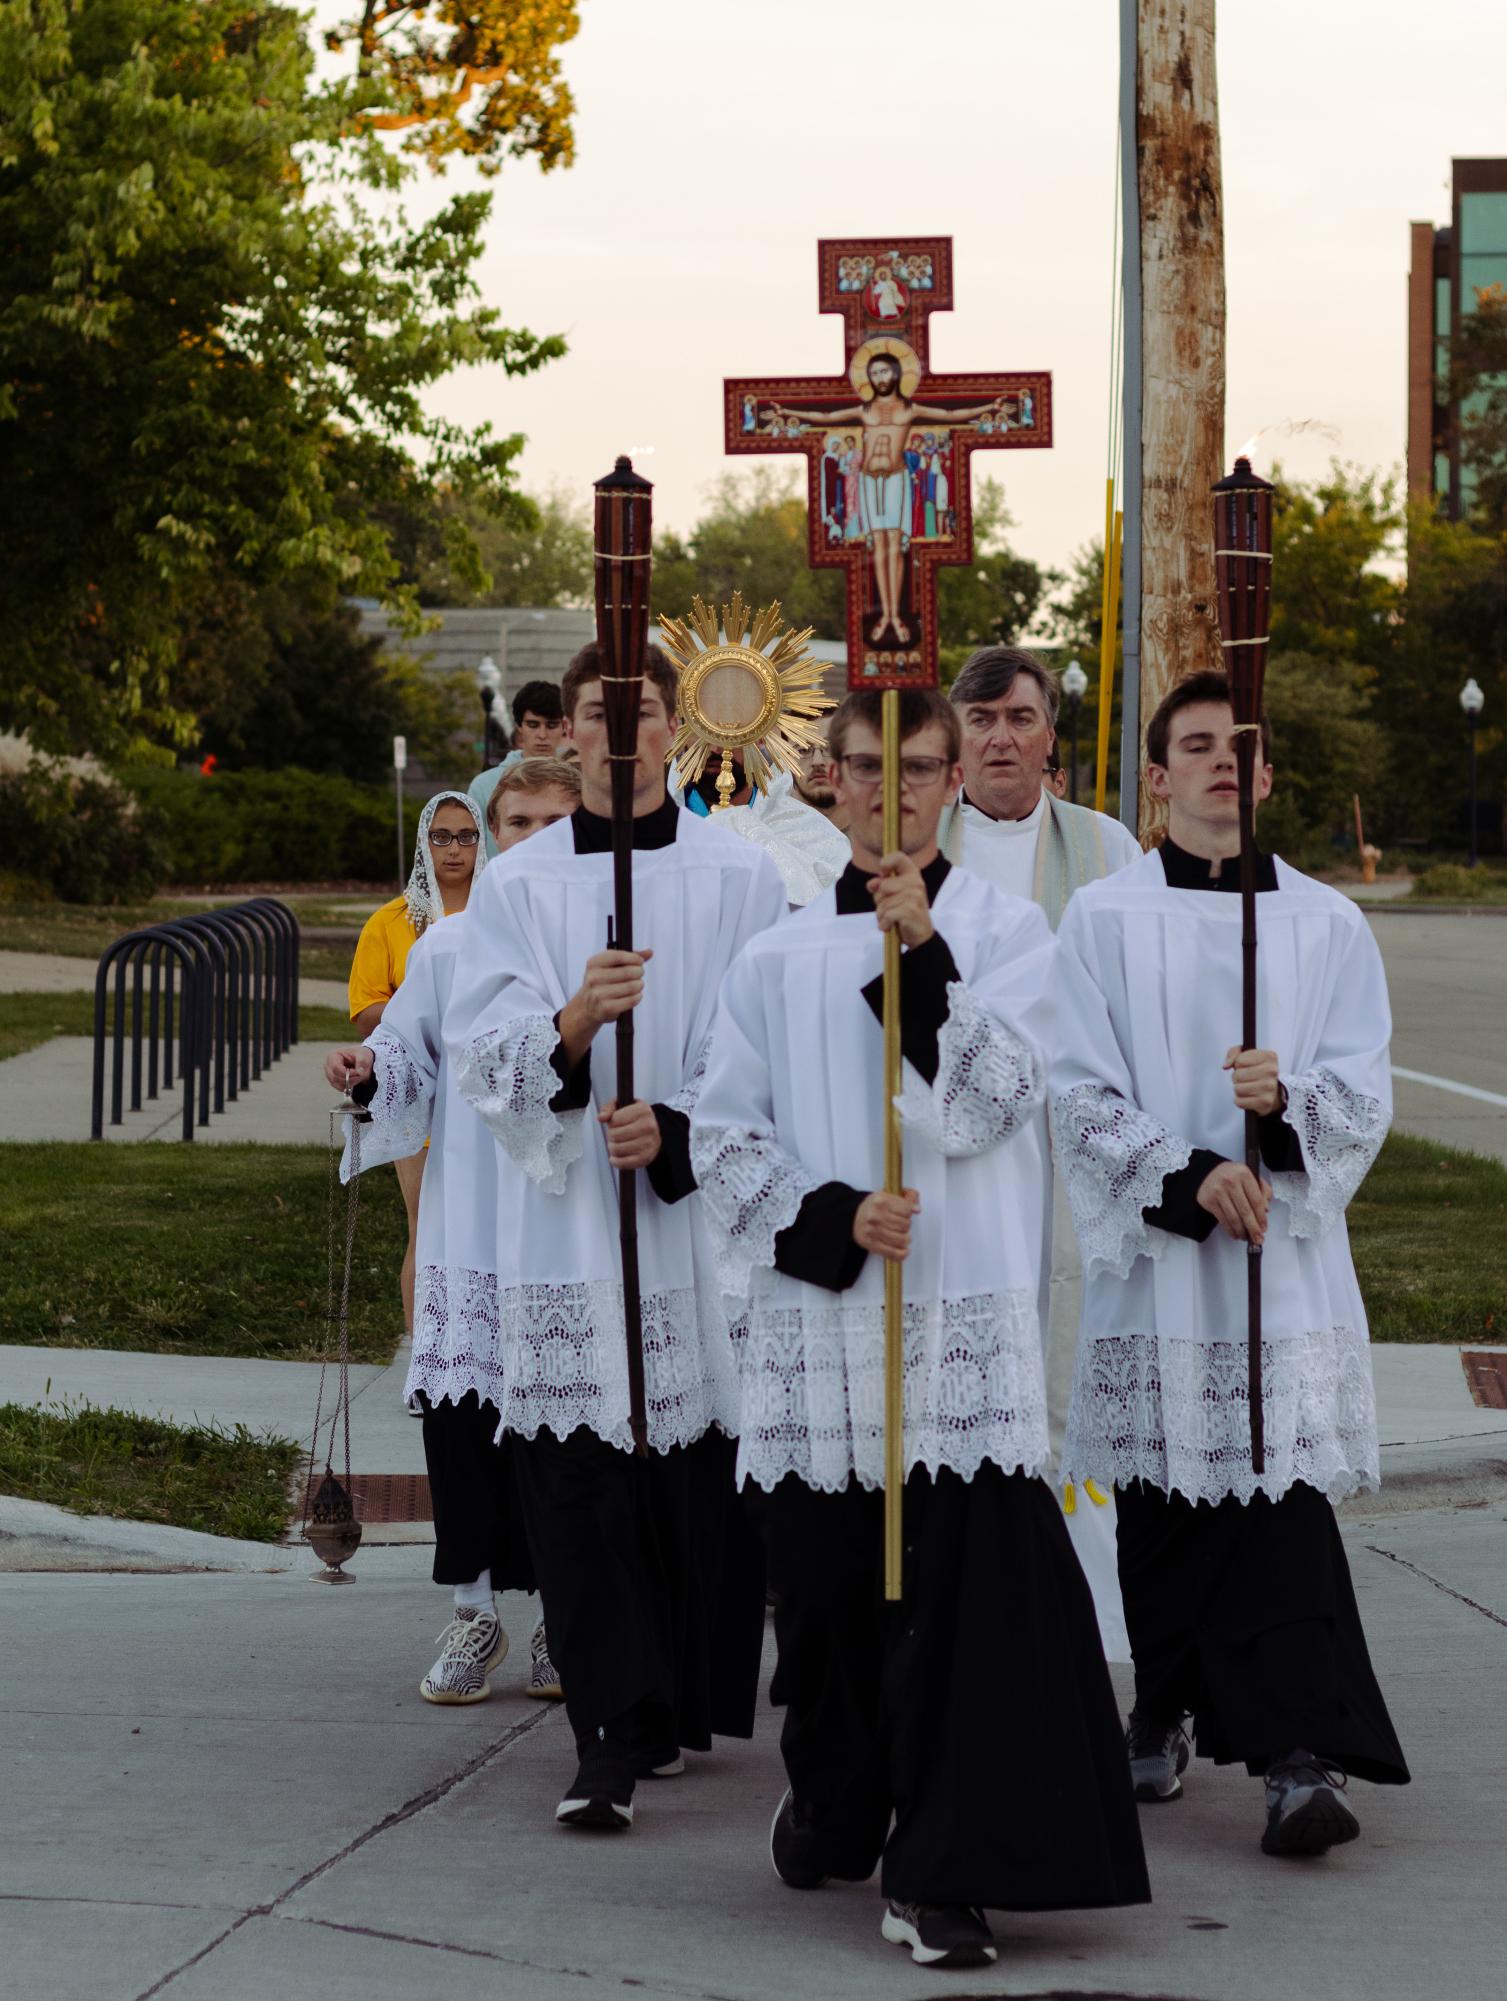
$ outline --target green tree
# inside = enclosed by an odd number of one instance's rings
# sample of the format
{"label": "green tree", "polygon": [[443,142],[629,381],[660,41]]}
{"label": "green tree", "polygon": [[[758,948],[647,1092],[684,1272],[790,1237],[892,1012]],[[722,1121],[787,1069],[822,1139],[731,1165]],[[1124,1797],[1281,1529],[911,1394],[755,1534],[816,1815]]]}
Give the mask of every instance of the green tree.
{"label": "green tree", "polygon": [[727,474],[713,487],[708,510],[685,539],[672,533],[657,536],[653,580],[654,613],[683,617],[697,594],[710,603],[725,603],[737,589],[753,607],[778,599],[791,625],[814,628],[817,637],[836,641],[844,636],[843,577],[841,570],[809,568],[806,503],[797,490],[795,475],[759,466],[743,479]]}
{"label": "green tree", "polygon": [[338,55],[353,55],[361,89],[354,101],[354,122],[359,131],[404,132],[403,148],[439,170],[454,156],[470,157],[484,174],[497,173],[505,159],[532,156],[545,171],[574,158],[573,97],[559,67],[557,48],[575,36],[579,24],[575,0],[362,0],[360,12],[325,33],[326,48]]}
{"label": "green tree", "polygon": [[[451,498],[437,516],[429,554],[418,562],[416,574],[419,601],[426,605],[483,605],[575,608],[592,604],[594,583],[590,503],[558,489],[501,517],[472,502]],[[474,549],[475,570],[461,570],[445,543],[454,540],[460,529]],[[469,565],[471,549],[463,552]]]}
{"label": "green tree", "polygon": [[998,481],[987,477],[981,482],[973,509],[974,555],[970,564],[938,566],[938,616],[940,646],[964,653],[985,644],[1018,644],[1044,604],[1048,590],[1064,581],[1058,572],[1043,569],[1009,547],[1008,530],[1015,524],[1006,506],[1004,488]]}
{"label": "green tree", "polygon": [[1272,731],[1274,790],[1260,814],[1262,842],[1291,857],[1307,844],[1322,838],[1350,839],[1352,796],[1361,795],[1368,829],[1376,827],[1390,793],[1386,737],[1371,713],[1374,676],[1354,662],[1300,653],[1274,651],[1267,664],[1265,704]]}
{"label": "green tree", "polygon": [[1326,477],[1308,486],[1289,481],[1274,467],[1272,625],[1272,650],[1375,667],[1388,658],[1400,587],[1397,575],[1382,566],[1397,557],[1403,520],[1395,480],[1372,471],[1334,465]]}
{"label": "green tree", "polygon": [[214,603],[206,620],[186,639],[182,668],[194,676],[194,705],[200,724],[198,751],[214,754],[223,770],[295,767],[373,783],[388,777],[393,735],[404,734],[413,758],[439,768],[449,759],[454,731],[468,723],[474,695],[461,676],[437,676],[362,631],[354,608],[336,599],[323,603],[287,587],[237,593],[232,586]]}
{"label": "green tree", "polygon": [[[0,236],[8,253],[0,300],[0,481],[11,526],[3,722],[47,748],[108,753],[192,741],[196,721],[179,666],[184,640],[200,625],[226,577],[304,592],[316,603],[338,591],[402,597],[388,509],[439,488],[504,501],[521,441],[437,420],[424,411],[423,391],[459,366],[493,365],[523,375],[563,351],[563,342],[505,328],[477,300],[474,275],[489,198],[460,195],[423,225],[409,225],[392,201],[404,173],[375,140],[350,141],[348,96],[313,87],[310,51],[297,16],[240,0],[16,0],[0,13]],[[362,204],[376,188],[389,198],[380,216]]]}

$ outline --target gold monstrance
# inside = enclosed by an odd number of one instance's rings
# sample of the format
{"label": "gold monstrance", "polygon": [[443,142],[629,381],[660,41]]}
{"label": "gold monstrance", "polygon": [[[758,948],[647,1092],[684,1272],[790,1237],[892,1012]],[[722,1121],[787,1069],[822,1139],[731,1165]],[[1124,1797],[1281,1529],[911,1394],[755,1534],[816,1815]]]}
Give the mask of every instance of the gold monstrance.
{"label": "gold monstrance", "polygon": [[679,729],[668,756],[687,789],[701,777],[714,750],[720,752],[716,812],[727,809],[735,786],[731,753],[742,751],[749,780],[766,791],[774,766],[797,774],[803,753],[822,738],[814,719],[837,704],[820,690],[824,665],[805,650],[813,631],[786,629],[778,601],[754,613],[738,591],[720,610],[695,597],[689,620],[660,618],[663,645],[679,671]]}

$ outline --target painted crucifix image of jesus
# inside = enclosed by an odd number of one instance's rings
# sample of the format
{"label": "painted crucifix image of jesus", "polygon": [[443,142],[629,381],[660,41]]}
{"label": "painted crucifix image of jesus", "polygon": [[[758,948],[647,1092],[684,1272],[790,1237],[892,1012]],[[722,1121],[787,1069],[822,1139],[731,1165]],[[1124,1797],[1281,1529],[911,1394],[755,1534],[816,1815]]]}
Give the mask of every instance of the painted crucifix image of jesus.
{"label": "painted crucifix image of jesus", "polygon": [[914,636],[904,615],[904,567],[911,526],[910,483],[905,456],[910,431],[918,422],[954,427],[1001,415],[1001,399],[947,407],[920,402],[905,393],[922,375],[920,358],[901,340],[866,343],[852,358],[850,373],[858,400],[835,404],[769,405],[780,421],[823,427],[850,424],[862,427],[861,500],[865,538],[872,550],[877,616],[867,634],[872,643],[909,645]]}

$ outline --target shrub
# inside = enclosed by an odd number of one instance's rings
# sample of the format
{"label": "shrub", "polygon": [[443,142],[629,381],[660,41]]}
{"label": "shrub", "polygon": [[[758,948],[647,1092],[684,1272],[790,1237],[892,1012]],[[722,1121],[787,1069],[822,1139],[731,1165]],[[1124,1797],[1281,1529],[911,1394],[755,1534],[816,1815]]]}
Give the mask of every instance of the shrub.
{"label": "shrub", "polygon": [[1432,900],[1459,901],[1489,900],[1500,894],[1503,879],[1482,868],[1471,869],[1457,863],[1440,863],[1427,868],[1414,879],[1413,896]]}
{"label": "shrub", "polygon": [[28,878],[33,887],[71,903],[111,904],[135,901],[151,894],[162,876],[165,848],[154,815],[128,789],[109,778],[91,773],[72,773],[60,766],[36,759],[22,769],[0,773],[0,850],[8,869]]}
{"label": "shrub", "polygon": [[[394,797],[385,787],[362,785],[332,774],[317,774],[298,769],[215,773],[142,767],[122,774],[125,782],[165,833],[167,880],[198,884],[355,880],[371,882],[391,880],[395,864]],[[405,801],[404,853],[411,857],[419,807]]]}

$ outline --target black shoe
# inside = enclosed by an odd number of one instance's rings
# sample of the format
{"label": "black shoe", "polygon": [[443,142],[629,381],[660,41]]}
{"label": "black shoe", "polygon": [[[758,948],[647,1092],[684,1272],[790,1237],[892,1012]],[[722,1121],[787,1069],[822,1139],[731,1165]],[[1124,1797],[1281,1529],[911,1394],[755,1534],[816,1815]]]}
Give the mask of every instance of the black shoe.
{"label": "black shoe", "polygon": [[605,1731],[599,1730],[595,1740],[588,1739],[580,1749],[580,1765],[575,1779],[557,1808],[556,1819],[561,1824],[588,1830],[623,1831],[633,1824],[634,1758],[619,1742],[607,1738]]}
{"label": "black shoe", "polygon": [[1190,1743],[1179,1718],[1168,1724],[1156,1724],[1134,1707],[1129,1718],[1126,1740],[1135,1800],[1148,1803],[1165,1803],[1179,1798],[1182,1792],[1181,1775],[1190,1761]]}
{"label": "black shoe", "polygon": [[792,1789],[787,1789],[776,1810],[770,1830],[770,1854],[775,1873],[787,1886],[799,1889],[815,1889],[827,1879],[819,1860],[819,1838],[805,1806],[796,1800]]}
{"label": "black shoe", "polygon": [[889,1942],[909,1945],[914,1962],[936,1967],[973,1967],[991,1964],[997,1959],[997,1947],[982,1910],[976,1907],[946,1906],[937,1907],[893,1901],[888,1901],[882,1922],[882,1936]]}
{"label": "black shoe", "polygon": [[1342,1794],[1347,1782],[1345,1772],[1299,1748],[1269,1765],[1264,1779],[1268,1821],[1260,1843],[1264,1853],[1275,1855],[1317,1855],[1357,1837],[1360,1825]]}

